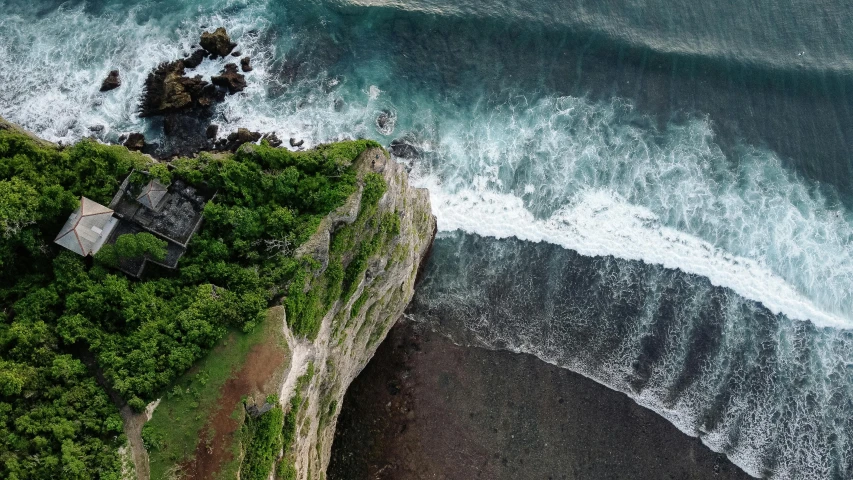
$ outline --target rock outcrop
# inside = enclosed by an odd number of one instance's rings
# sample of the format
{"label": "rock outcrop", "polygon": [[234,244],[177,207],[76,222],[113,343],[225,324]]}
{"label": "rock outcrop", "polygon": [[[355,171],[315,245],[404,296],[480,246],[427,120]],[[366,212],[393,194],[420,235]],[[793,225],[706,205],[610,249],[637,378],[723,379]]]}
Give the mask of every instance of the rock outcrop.
{"label": "rock outcrop", "polygon": [[248,56],[242,58],[240,62],[241,66],[241,70],[244,72],[249,72],[253,70],[253,69],[250,64],[251,58]]}
{"label": "rock outcrop", "polygon": [[123,145],[130,150],[139,151],[146,147],[145,139],[144,135],[140,133],[131,133],[124,142]]}
{"label": "rock outcrop", "polygon": [[205,108],[224,98],[224,92],[218,92],[216,88],[199,75],[192,77],[185,77],[185,60],[177,60],[172,62],[164,62],[149,74],[145,82],[145,90],[140,107],[140,116],[146,117],[183,111],[195,108]]}
{"label": "rock outcrop", "polygon": [[225,138],[220,139],[215,142],[214,147],[219,150],[226,150],[235,151],[242,145],[248,143],[254,143],[262,138],[262,133],[251,131],[245,128],[238,128],[237,132],[232,132]]}
{"label": "rock outcrop", "polygon": [[112,70],[108,75],[103,81],[101,86],[100,91],[103,92],[109,91],[119,87],[121,84],[120,75],[118,70]]}
{"label": "rock outcrop", "polygon": [[206,51],[202,49],[197,49],[188,57],[183,60],[185,68],[193,69],[200,65],[203,61],[208,55]]}
{"label": "rock outcrop", "polygon": [[390,144],[389,149],[395,157],[407,159],[417,159],[421,157],[421,152],[419,148],[415,146],[413,142],[407,138],[394,139]]}
{"label": "rock outcrop", "polygon": [[246,86],[245,76],[239,73],[236,64],[232,63],[228,63],[224,67],[223,71],[218,76],[214,76],[210,79],[214,85],[227,89],[229,94],[233,94],[244,90]]}
{"label": "rock outcrop", "polygon": [[224,27],[219,27],[213,32],[205,32],[201,34],[200,44],[201,48],[208,52],[212,58],[220,57],[224,57],[230,54],[237,44],[232,42]]}
{"label": "rock outcrop", "polygon": [[[436,226],[435,218],[431,213],[428,191],[410,187],[405,169],[378,147],[364,152],[356,161],[359,178],[374,172],[381,175],[387,185],[387,190],[368,220],[361,217],[361,192],[354,194],[345,205],[325,218],[317,232],[295,252],[298,257],[311,257],[319,266],[314,279],[320,278],[329,265],[331,240],[344,229],[349,229],[354,245],[371,241],[385,218],[399,218],[399,233],[381,245],[366,261],[366,269],[352,294],[337,299],[323,318],[319,333],[314,341],[296,338],[285,328],[292,357],[290,370],[284,380],[280,400],[286,409],[295,395],[302,399],[302,408],[298,410],[294,443],[278,465],[288,465],[299,479],[323,479],[328,466],[337,418],[346,389],[371,358],[391,327],[402,314],[413,295],[416,276],[434,237]],[[309,362],[315,372],[305,386],[296,380],[308,369]],[[344,254],[345,261],[353,261],[357,248]]]}

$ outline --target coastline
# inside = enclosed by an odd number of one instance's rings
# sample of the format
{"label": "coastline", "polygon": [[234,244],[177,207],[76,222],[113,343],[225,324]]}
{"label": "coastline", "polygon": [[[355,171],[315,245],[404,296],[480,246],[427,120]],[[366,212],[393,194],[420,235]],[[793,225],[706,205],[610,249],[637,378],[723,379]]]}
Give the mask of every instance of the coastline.
{"label": "coastline", "polygon": [[471,478],[505,479],[528,478],[559,479],[635,479],[639,478],[752,479],[724,457],[705,447],[698,438],[686,436],[663,418],[631,401],[628,397],[573,372],[543,362],[530,355],[457,346],[422,325],[403,320],[394,327],[369,364],[348,390],[337,427],[328,474],[328,480],[362,478],[380,479]]}

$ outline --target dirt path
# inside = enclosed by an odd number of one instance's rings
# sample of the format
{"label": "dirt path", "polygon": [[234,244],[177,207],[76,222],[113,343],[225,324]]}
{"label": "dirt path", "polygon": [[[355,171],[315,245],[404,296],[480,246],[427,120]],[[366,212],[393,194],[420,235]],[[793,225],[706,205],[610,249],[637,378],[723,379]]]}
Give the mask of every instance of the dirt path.
{"label": "dirt path", "polygon": [[[124,430],[128,440],[135,469],[137,480],[149,480],[150,476],[148,454],[142,442],[141,432],[142,428],[149,418],[147,414],[149,409],[142,413],[135,413],[129,406],[125,405],[119,410],[124,423]],[[153,408],[149,410],[153,411]]]}

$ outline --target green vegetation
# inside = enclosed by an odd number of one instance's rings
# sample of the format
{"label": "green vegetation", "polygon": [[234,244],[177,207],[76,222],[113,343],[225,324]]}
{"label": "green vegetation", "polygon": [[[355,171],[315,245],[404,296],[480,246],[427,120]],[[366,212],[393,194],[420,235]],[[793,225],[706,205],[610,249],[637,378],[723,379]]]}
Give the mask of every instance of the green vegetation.
{"label": "green vegetation", "polygon": [[[355,291],[358,285],[358,280],[367,268],[367,260],[376,253],[386,239],[384,237],[376,236],[363,240],[356,246],[356,232],[362,232],[376,226],[376,214],[379,201],[384,194],[387,188],[383,178],[379,174],[371,173],[365,176],[360,209],[356,221],[352,224],[343,227],[336,232],[331,243],[330,250],[335,262],[340,261],[343,255],[355,251],[355,255],[347,266],[343,274],[342,282],[343,300],[348,301]],[[397,233],[399,233],[399,219],[397,219]]]}
{"label": "green vegetation", "polygon": [[109,266],[115,266],[123,259],[137,259],[145,257],[158,261],[163,261],[166,256],[167,242],[159,239],[150,233],[144,232],[135,234],[124,234],[118,237],[115,243],[104,245],[96,254],[95,258]]}
{"label": "green vegetation", "polygon": [[294,394],[290,401],[289,409],[283,420],[281,435],[282,440],[281,447],[284,453],[283,457],[280,459],[276,468],[276,478],[279,480],[295,480],[296,474],[291,448],[294,444],[296,437],[296,432],[298,425],[298,420],[300,409],[304,408],[303,401],[302,392],[313,377],[314,373],[314,366],[313,362],[308,365],[308,371],[297,379],[297,383]]}
{"label": "green vegetation", "polygon": [[[116,449],[123,441],[121,420],[106,388],[138,410],[161,394],[232,329],[252,331],[267,307],[293,288],[312,266],[291,256],[294,249],[315,231],[321,219],[358,188],[352,162],[372,141],[343,142],[300,153],[249,144],[233,155],[205,155],[173,162],[171,171],[127,150],[85,140],[67,149],[54,148],[16,132],[0,129],[0,478],[16,479],[63,478],[119,478],[120,464]],[[154,269],[141,281],[134,281],[108,267],[111,259],[142,255],[159,255],[159,247],[142,236],[123,241],[101,256],[106,262],[91,262],[51,243],[82,195],[106,205],[125,176],[133,169],[146,170],[165,181],[177,178],[219,192],[205,208],[205,226],[192,241],[176,272]],[[297,331],[306,335],[317,330],[316,319],[322,317],[327,292],[341,291],[338,282],[350,289],[357,276],[348,266],[342,276],[338,270],[323,278],[325,285],[320,291],[310,289],[301,303],[285,302],[289,319],[293,308],[301,308],[302,324]],[[153,449],[171,446],[168,436],[148,428],[145,439]],[[365,187],[365,198],[383,189],[372,176]],[[99,370],[106,385],[96,382],[95,370]],[[310,275],[301,280],[315,285]]]}
{"label": "green vegetation", "polygon": [[277,406],[271,410],[254,419],[249,419],[246,425],[250,439],[247,444],[246,453],[240,473],[240,478],[248,480],[266,480],[272,470],[274,462],[282,446],[282,427],[284,419],[283,411]]}
{"label": "green vegetation", "polygon": [[191,370],[182,375],[165,393],[151,421],[146,424],[143,431],[143,440],[151,439],[156,448],[148,448],[151,478],[166,478],[169,470],[176,464],[191,457],[195,451],[203,428],[210,415],[216,412],[218,408],[233,408],[239,418],[243,419],[244,409],[241,401],[234,405],[221,405],[221,391],[227,380],[239,372],[250,351],[259,344],[272,342],[282,350],[282,359],[287,358],[285,342],[281,329],[281,306],[270,309],[266,320],[250,333],[244,335],[234,328],[217,344],[210,354],[198,361]]}

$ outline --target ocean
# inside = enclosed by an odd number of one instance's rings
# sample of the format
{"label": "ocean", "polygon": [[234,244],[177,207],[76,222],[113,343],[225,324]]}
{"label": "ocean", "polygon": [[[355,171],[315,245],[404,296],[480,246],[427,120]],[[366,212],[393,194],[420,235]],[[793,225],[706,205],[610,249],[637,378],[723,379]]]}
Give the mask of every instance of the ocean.
{"label": "ocean", "polygon": [[[247,90],[215,108],[221,135],[243,127],[306,140],[306,146],[343,138],[405,139],[420,155],[406,159],[415,185],[429,188],[440,232],[409,315],[462,343],[531,354],[623,392],[754,475],[796,479],[853,478],[853,114],[853,4],[839,1],[779,0],[761,3],[683,0],[563,1],[527,0],[337,0],[45,1],[0,0],[0,115],[48,139],[66,143],[95,133],[105,142],[135,130],[156,141],[163,125],[136,115],[144,77],[157,63],[186,56],[204,28],[224,26],[252,61]],[[99,93],[101,79],[114,67],[122,71],[122,88]],[[199,66],[199,74],[217,73],[226,59]]]}

